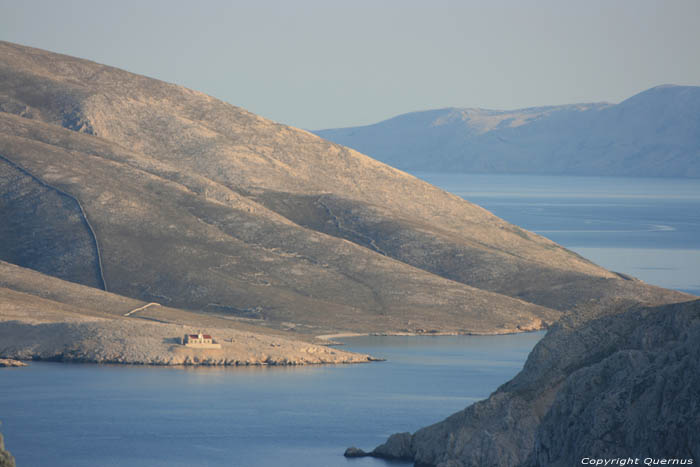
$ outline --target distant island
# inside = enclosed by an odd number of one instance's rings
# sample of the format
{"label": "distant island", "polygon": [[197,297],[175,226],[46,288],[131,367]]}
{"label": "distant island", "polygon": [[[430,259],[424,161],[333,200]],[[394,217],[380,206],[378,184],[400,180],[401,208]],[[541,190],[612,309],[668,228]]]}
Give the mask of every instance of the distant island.
{"label": "distant island", "polygon": [[410,171],[598,176],[661,177],[700,177],[700,86],[661,85],[637,94],[618,104],[602,103],[577,104],[509,110],[491,110],[476,108],[449,108],[408,113],[372,125],[314,131],[319,136],[357,150],[399,169]]}

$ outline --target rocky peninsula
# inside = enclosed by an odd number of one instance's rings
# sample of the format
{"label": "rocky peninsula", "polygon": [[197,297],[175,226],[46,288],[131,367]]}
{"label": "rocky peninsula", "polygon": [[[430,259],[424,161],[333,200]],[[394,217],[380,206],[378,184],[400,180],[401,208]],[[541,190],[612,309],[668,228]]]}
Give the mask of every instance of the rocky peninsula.
{"label": "rocky peninsula", "polygon": [[[0,358],[18,360],[36,360],[157,365],[283,365],[354,363],[371,361],[371,357],[340,350],[322,344],[321,340],[249,324],[246,320],[200,313],[161,306],[150,306],[143,302],[56,278],[0,261]],[[183,335],[206,331],[221,345],[221,349],[206,349],[187,347],[182,344]]]}
{"label": "rocky peninsula", "polygon": [[87,322],[29,324],[16,321],[0,322],[0,354],[21,360],[34,360],[155,365],[218,365],[229,366],[326,364],[367,362],[372,360],[371,356],[348,352],[306,342],[227,329],[210,329],[222,349],[202,349],[186,347],[181,343],[182,334],[198,332],[196,328],[160,323],[143,322],[139,320],[116,319]]}
{"label": "rocky peninsula", "polygon": [[476,403],[440,422],[415,432],[395,434],[368,454],[357,448],[349,448],[345,456],[354,457],[367,455],[381,458],[411,460],[418,466],[430,467],[506,467],[563,466],[580,465],[582,458],[636,458],[694,460],[700,460],[700,299],[690,302],[654,307],[642,307],[585,321],[572,316],[558,322],[534,348],[521,372],[512,380],[502,386],[487,399]]}

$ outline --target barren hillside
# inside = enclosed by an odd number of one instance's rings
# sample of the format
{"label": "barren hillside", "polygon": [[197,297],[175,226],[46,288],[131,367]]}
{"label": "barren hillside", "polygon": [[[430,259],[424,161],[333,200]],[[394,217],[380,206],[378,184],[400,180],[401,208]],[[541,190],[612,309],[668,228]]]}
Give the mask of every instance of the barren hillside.
{"label": "barren hillside", "polygon": [[577,308],[581,313],[619,297],[650,302],[676,301],[684,296],[618,277],[546,239],[505,222],[481,208],[347,148],[329,142],[307,132],[267,120],[192,90],[87,61],[0,41],[0,214],[9,221],[0,228],[0,259],[65,279],[141,300],[182,308],[249,319],[309,333],[331,330],[364,332],[433,331],[492,333],[534,329],[558,319],[561,312]]}

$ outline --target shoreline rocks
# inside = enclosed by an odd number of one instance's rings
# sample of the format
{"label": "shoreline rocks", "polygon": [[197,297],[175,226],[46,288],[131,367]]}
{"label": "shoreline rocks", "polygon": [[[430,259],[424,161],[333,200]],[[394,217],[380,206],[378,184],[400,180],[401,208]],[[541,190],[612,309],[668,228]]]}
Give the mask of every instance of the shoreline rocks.
{"label": "shoreline rocks", "polygon": [[300,341],[230,329],[211,329],[212,334],[222,342],[222,349],[201,349],[186,347],[177,342],[177,338],[183,331],[183,326],[160,323],[154,323],[125,318],[119,319],[72,323],[61,322],[32,324],[15,321],[0,322],[0,356],[8,359],[111,364],[127,364],[165,366],[289,366],[313,364],[330,364],[363,363],[373,361],[373,357]]}
{"label": "shoreline rocks", "polygon": [[[582,458],[671,458],[700,459],[700,330],[700,300],[655,307],[638,307],[632,310],[579,323],[574,317],[558,322],[533,349],[523,369],[514,379],[503,385],[487,399],[476,403],[440,422],[415,432],[396,434],[366,455],[380,458],[409,460],[426,467],[473,466],[509,467],[568,466],[580,463]],[[356,448],[351,453],[359,454],[365,452]]]}
{"label": "shoreline rocks", "polygon": [[12,359],[0,358],[0,368],[5,367],[23,367],[27,366],[27,364],[21,361]]}
{"label": "shoreline rocks", "polygon": [[353,446],[346,449],[344,453],[344,457],[350,458],[354,458],[367,457],[371,455],[363,450]]}
{"label": "shoreline rocks", "polygon": [[15,467],[15,461],[13,456],[5,449],[3,436],[0,433],[0,467]]}

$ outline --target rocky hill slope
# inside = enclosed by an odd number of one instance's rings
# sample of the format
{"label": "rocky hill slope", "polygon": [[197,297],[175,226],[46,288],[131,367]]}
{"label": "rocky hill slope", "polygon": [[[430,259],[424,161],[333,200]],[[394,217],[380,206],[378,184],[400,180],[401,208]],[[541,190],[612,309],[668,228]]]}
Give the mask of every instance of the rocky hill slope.
{"label": "rocky hill slope", "polygon": [[624,279],[539,236],[513,226],[477,206],[347,148],[329,142],[307,132],[275,123],[200,93],[88,61],[0,41],[0,215],[10,221],[0,226],[0,259],[53,276],[147,302],[249,319],[309,333],[333,331],[373,332],[438,331],[496,333],[540,328],[576,306],[581,310],[621,297],[656,303],[683,299],[683,295]]}
{"label": "rocky hill slope", "polygon": [[[331,363],[360,363],[372,360],[368,355],[347,352],[323,345],[311,339],[301,340],[299,335],[253,325],[249,321],[210,314],[199,314],[135,300],[42,274],[38,272],[0,261],[0,356],[15,359],[165,365],[293,365]],[[220,345],[222,349],[195,349],[181,345],[182,335],[200,331],[210,333]]]}
{"label": "rocky hill slope", "polygon": [[642,92],[618,104],[581,104],[502,111],[468,108],[450,108],[405,114],[373,125],[315,131],[320,136],[355,149],[403,170],[481,173],[514,173],[588,175],[700,177],[700,87],[664,85]]}
{"label": "rocky hill slope", "polygon": [[[695,301],[652,308],[643,307],[582,322],[572,316],[559,322],[532,351],[521,373],[490,396],[441,422],[416,432],[396,434],[371,453],[378,457],[411,459],[419,466],[503,466],[568,466],[580,464],[582,458],[640,458],[665,459],[700,459],[700,299]],[[355,449],[347,454],[363,454]]]}

